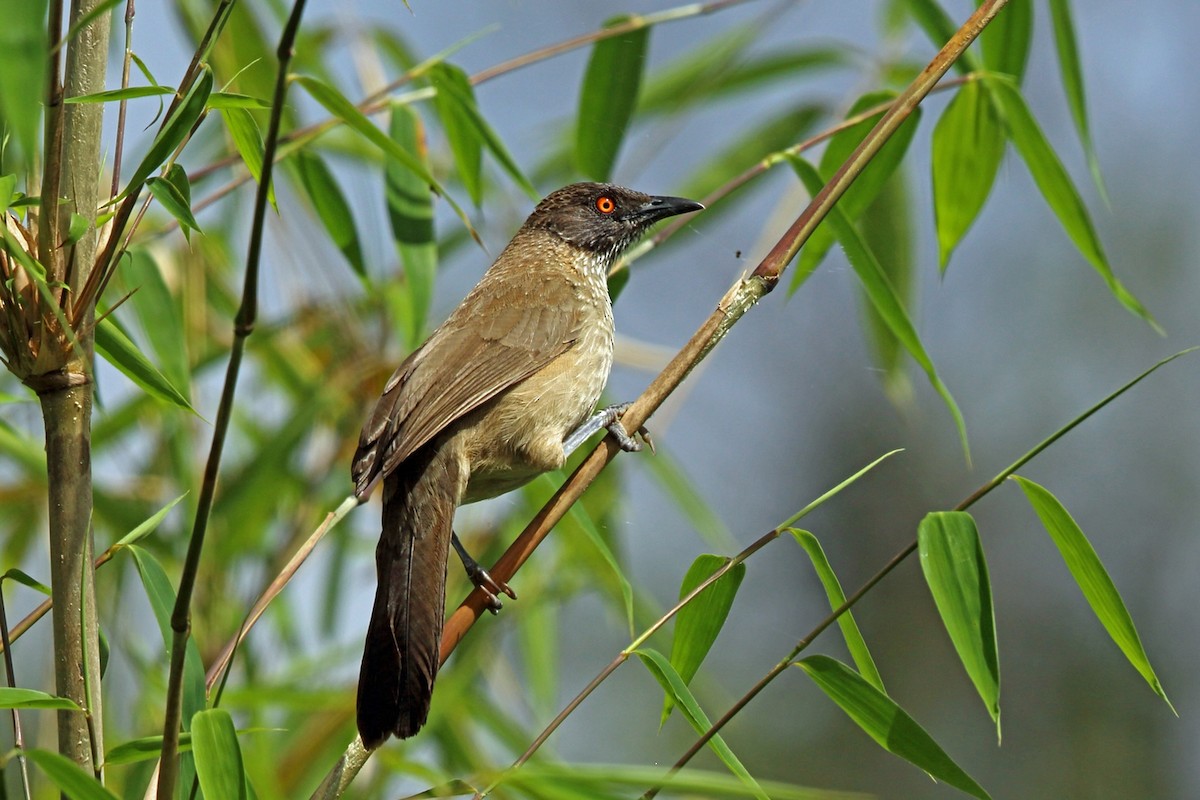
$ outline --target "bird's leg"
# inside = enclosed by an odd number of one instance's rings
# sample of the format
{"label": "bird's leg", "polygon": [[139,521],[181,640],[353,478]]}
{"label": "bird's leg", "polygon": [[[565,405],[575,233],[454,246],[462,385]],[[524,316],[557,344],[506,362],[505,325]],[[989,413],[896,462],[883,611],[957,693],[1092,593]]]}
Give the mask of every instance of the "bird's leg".
{"label": "bird's leg", "polygon": [[[614,438],[622,449],[628,452],[640,451],[642,446],[625,428],[621,422],[621,417],[632,404],[628,402],[610,406],[595,413],[569,434],[563,445],[564,453],[568,456],[592,435],[602,429],[607,430]],[[654,452],[654,445],[645,426],[640,426],[637,432]]]}
{"label": "bird's leg", "polygon": [[468,577],[472,584],[484,593],[488,609],[494,614],[502,608],[502,604],[498,597],[501,592],[515,600],[518,595],[505,583],[498,582],[471,556],[462,544],[456,533],[452,533],[451,542],[461,561]]}

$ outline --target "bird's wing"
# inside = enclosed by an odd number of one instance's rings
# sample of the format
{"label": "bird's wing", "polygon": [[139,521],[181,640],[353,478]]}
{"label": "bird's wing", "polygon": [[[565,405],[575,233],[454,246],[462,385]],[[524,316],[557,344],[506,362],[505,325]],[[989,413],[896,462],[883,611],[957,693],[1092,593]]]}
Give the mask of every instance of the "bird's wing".
{"label": "bird's wing", "polygon": [[377,478],[385,476],[454,421],[534,373],[571,347],[578,337],[582,320],[572,284],[564,278],[547,277],[534,283],[527,274],[508,281],[505,276],[483,281],[419,349],[413,352],[393,374],[363,430],[353,464],[353,475],[359,496],[365,494]]}

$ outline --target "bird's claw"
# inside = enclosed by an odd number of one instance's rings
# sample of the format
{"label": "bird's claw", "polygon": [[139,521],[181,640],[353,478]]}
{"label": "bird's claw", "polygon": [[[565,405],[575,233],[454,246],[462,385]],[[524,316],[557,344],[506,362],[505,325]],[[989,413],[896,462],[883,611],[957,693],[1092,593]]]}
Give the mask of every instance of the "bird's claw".
{"label": "bird's claw", "polygon": [[[642,443],[629,433],[620,420],[623,415],[632,405],[630,401],[607,408],[606,412],[612,415],[611,421],[607,422],[604,427],[614,438],[623,451],[630,452],[639,452],[642,448]],[[655,446],[648,430],[644,424],[637,429],[636,433],[650,449],[651,453],[655,453]]]}

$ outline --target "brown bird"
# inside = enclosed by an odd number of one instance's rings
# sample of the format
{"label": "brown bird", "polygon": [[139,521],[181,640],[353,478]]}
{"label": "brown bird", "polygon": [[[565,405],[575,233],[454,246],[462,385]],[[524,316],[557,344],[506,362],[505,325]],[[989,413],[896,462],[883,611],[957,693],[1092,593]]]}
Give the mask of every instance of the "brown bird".
{"label": "brown bird", "polygon": [[492,580],[463,550],[451,528],[456,507],[514,490],[544,472],[561,468],[570,452],[597,431],[607,428],[628,451],[641,448],[618,421],[624,405],[592,413],[608,378],[613,356],[613,318],[606,278],[613,261],[652,224],[664,218],[701,209],[701,204],[683,198],[652,196],[610,184],[578,183],[559,189],[542,200],[477,285],[443,323],[396,369],[363,429],[351,469],[358,497],[364,501],[378,481],[383,481],[383,526],[376,552],[378,584],[360,672],[357,700],[357,725],[363,743],[372,750],[393,734],[401,738],[413,736],[426,721],[439,660],[449,545],[453,542],[474,582],[492,595],[513,592]]}

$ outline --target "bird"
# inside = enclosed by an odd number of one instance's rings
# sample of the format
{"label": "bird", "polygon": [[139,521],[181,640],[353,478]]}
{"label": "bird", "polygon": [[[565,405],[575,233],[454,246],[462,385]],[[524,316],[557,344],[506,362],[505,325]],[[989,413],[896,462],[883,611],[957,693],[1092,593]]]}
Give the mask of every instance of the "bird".
{"label": "bird", "polygon": [[362,429],[350,472],[361,503],[382,483],[382,530],[376,550],[377,589],[366,636],[357,691],[357,729],[364,746],[372,751],[393,735],[402,739],[415,735],[426,722],[438,667],[450,546],[457,550],[472,581],[484,590],[494,611],[499,606],[498,593],[516,597],[509,587],[495,581],[465,552],[452,528],[456,507],[510,492],[545,472],[561,468],[569,454],[592,435],[606,429],[626,451],[642,446],[619,422],[628,403],[594,412],[612,366],[614,325],[606,276],[623,251],[659,220],[703,209],[700,203],[680,197],[655,196],[607,183],[583,182],[559,188],[544,197],[476,285],[441,325],[395,369]]}

